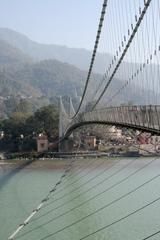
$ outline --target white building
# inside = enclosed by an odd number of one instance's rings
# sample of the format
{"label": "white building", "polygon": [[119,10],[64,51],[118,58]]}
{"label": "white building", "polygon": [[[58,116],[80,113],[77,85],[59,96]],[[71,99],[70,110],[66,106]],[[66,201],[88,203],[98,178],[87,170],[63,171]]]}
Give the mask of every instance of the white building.
{"label": "white building", "polygon": [[46,135],[42,135],[40,134],[37,138],[37,152],[44,152],[48,150],[49,144],[48,139]]}

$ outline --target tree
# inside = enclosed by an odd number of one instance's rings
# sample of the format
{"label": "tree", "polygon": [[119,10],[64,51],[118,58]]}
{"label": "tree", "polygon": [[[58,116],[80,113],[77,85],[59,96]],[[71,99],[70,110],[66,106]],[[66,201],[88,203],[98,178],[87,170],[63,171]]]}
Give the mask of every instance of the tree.
{"label": "tree", "polygon": [[17,98],[14,96],[10,96],[10,98],[6,99],[4,102],[6,109],[6,114],[9,115],[14,111],[15,111],[16,107],[17,106],[19,102],[18,98]]}
{"label": "tree", "polygon": [[34,115],[34,120],[36,121],[38,129],[36,130],[46,133],[49,138],[53,138],[57,136],[58,134],[58,125],[59,119],[58,112],[57,108],[53,105],[48,105],[50,106],[43,107],[36,111]]}
{"label": "tree", "polygon": [[19,103],[18,103],[13,112],[16,111],[23,113],[32,113],[32,106],[31,102],[25,99],[20,99]]}
{"label": "tree", "polygon": [[53,105],[48,105],[50,106],[43,107],[38,110],[32,115],[30,115],[26,113],[20,112],[16,112],[11,115],[9,119],[4,120],[0,122],[0,126],[2,131],[4,131],[5,135],[4,140],[3,138],[0,142],[0,147],[2,150],[2,147],[8,150],[10,149],[13,151],[18,151],[31,150],[35,149],[35,141],[33,141],[33,136],[40,133],[45,133],[48,137],[49,139],[53,139],[57,137],[58,135],[58,123],[59,119],[58,112],[57,108]]}

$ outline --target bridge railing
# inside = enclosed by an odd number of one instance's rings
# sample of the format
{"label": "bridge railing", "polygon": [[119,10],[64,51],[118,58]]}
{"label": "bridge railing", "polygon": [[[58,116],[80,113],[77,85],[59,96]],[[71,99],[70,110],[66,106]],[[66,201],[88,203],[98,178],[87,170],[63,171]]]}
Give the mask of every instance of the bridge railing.
{"label": "bridge railing", "polygon": [[81,125],[81,123],[89,122],[100,123],[98,122],[104,123],[102,122],[107,123],[113,125],[115,124],[120,125],[134,127],[138,129],[139,128],[147,130],[152,130],[157,132],[160,131],[160,106],[158,105],[149,105],[147,106],[141,105],[137,106],[126,106],[112,107],[94,110],[95,111],[81,113],[72,121],[69,123],[66,130],[74,126],[75,125]]}
{"label": "bridge railing", "polygon": [[141,126],[147,128],[151,128],[159,130],[160,128],[160,106],[154,105],[144,106],[140,105],[142,106],[124,106],[99,109],[89,113],[84,113],[84,120],[87,121],[91,119],[93,117],[94,120],[111,122],[112,123],[127,124],[135,126]]}

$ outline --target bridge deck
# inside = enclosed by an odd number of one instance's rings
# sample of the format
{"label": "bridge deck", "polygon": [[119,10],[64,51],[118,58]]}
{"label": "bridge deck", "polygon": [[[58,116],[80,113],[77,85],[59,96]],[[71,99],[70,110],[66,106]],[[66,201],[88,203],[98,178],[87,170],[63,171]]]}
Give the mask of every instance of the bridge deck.
{"label": "bridge deck", "polygon": [[155,133],[160,135],[160,106],[158,105],[152,105],[146,106],[143,105],[139,106],[125,106],[105,108],[92,111],[88,112],[81,113],[72,121],[68,124],[67,124],[66,128],[65,135],[69,135],[75,129],[83,125],[95,123],[98,124],[105,124],[114,125],[131,128],[142,130]]}

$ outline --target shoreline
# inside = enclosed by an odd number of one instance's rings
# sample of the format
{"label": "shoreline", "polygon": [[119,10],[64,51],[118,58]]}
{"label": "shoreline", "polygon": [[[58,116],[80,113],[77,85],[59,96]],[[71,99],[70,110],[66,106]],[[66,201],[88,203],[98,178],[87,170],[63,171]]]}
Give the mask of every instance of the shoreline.
{"label": "shoreline", "polygon": [[[71,159],[74,159],[70,157],[68,158],[56,158],[32,159],[8,159],[0,160],[0,170],[7,170],[19,168],[34,170],[56,170],[60,169],[59,170],[65,169],[68,164],[69,164]],[[154,156],[127,156],[118,155],[114,156],[106,157],[106,162],[109,158],[109,160],[117,160],[117,158],[133,158],[137,159],[137,158],[141,159],[153,157]],[[76,162],[79,163],[83,162],[82,161],[87,162],[92,157],[79,157]],[[97,157],[97,159],[100,159],[102,157]],[[95,159],[94,157],[93,160]]]}
{"label": "shoreline", "polygon": [[25,169],[44,170],[55,170],[53,169],[59,170],[57,169],[61,170],[64,169],[69,161],[65,159],[66,160],[59,160],[59,158],[57,162],[57,160],[48,159],[43,160],[35,159],[35,161],[33,160],[12,159],[10,160],[0,160],[0,169],[8,170],[13,169],[13,170],[17,168],[21,168],[21,167]]}

